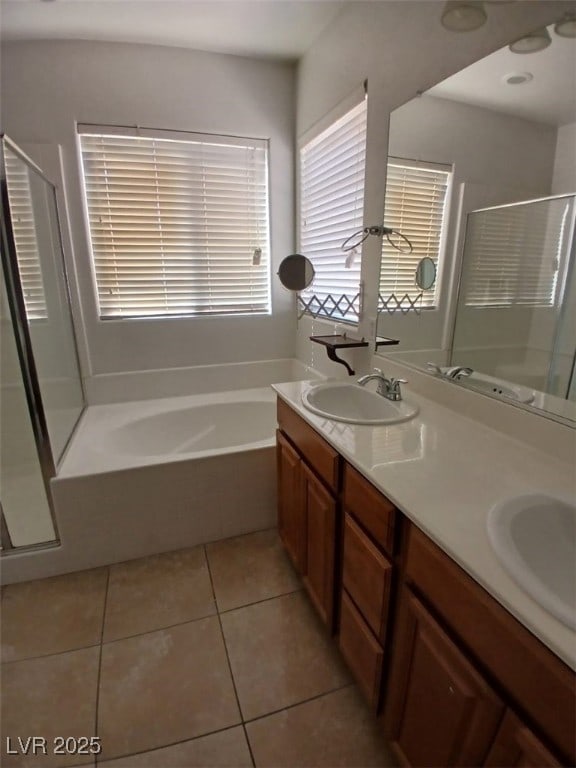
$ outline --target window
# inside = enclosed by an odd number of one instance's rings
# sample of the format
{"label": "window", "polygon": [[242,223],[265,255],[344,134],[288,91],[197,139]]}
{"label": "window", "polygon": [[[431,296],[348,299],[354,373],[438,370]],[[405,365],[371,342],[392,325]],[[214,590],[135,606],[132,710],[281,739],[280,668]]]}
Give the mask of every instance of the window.
{"label": "window", "polygon": [[558,199],[536,203],[514,205],[472,213],[468,218],[465,260],[467,271],[464,283],[466,287],[464,300],[467,307],[551,306],[555,304],[559,271],[562,265],[562,254],[569,205],[566,200]]}
{"label": "window", "polygon": [[268,313],[270,309],[270,287],[268,217],[267,142],[259,140],[141,130],[79,127],[93,263],[101,318]]}
{"label": "window", "polygon": [[[435,164],[390,158],[388,163],[385,205],[385,226],[400,232],[409,239],[413,247],[412,254],[402,253],[389,244],[385,236],[383,242],[380,281],[380,309],[386,308],[390,312],[400,308],[397,304],[406,294],[413,302],[421,292],[415,282],[416,269],[419,261],[424,257],[432,258],[438,271],[440,257],[448,188],[451,175],[451,168]],[[438,280],[430,290],[422,291],[422,298],[418,300],[418,307],[434,308],[437,303]],[[390,300],[393,294],[396,299]]]}
{"label": "window", "polygon": [[20,158],[7,149],[4,154],[6,177],[12,226],[16,251],[16,256],[27,317],[28,320],[44,320],[48,319],[46,300],[34,214],[33,199],[28,167]]}
{"label": "window", "polygon": [[363,212],[366,130],[366,100],[362,102],[301,148],[300,153],[300,251],[312,261],[316,272],[313,285],[301,295],[307,301],[316,296],[312,309],[317,314],[352,321],[358,320],[358,300],[354,301],[359,291],[361,262],[359,255],[355,259],[340,249],[344,240],[363,226]]}

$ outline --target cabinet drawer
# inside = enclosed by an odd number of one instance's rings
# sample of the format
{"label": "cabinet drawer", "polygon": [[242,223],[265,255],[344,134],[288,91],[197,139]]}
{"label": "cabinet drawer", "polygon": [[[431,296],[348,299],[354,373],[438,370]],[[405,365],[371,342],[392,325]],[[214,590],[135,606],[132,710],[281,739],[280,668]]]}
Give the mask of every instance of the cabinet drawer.
{"label": "cabinet drawer", "polygon": [[382,648],[375,638],[345,590],[342,590],[339,647],[344,657],[369,703],[376,709],[378,702],[382,670],[383,656]]}
{"label": "cabinet drawer", "polygon": [[337,491],[339,484],[339,476],[340,456],[324,439],[282,400],[278,398],[277,405],[277,418],[280,429],[287,435],[317,474],[333,491]]}
{"label": "cabinet drawer", "polygon": [[416,526],[410,525],[406,558],[406,577],[425,596],[466,647],[490,672],[508,694],[537,724],[544,735],[569,764],[574,764],[576,756],[574,725],[576,718],[575,674],[523,626],[423,533]]}
{"label": "cabinet drawer", "polygon": [[487,758],[483,765],[487,767],[496,768],[503,766],[518,766],[524,768],[560,768],[561,764],[548,750],[533,733],[511,710],[507,710]]}
{"label": "cabinet drawer", "polygon": [[344,526],[343,584],[370,627],[382,644],[385,642],[388,608],[392,568],[389,562],[354,521],[350,515],[346,512]]}
{"label": "cabinet drawer", "polygon": [[344,505],[364,527],[379,545],[389,554],[393,554],[394,530],[396,509],[390,501],[358,472],[348,464],[346,464],[344,474]]}

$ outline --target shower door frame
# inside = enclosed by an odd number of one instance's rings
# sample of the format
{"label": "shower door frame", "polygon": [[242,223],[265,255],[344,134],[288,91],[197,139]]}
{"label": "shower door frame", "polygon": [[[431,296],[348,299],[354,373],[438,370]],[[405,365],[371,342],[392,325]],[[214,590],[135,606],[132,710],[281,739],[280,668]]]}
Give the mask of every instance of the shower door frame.
{"label": "shower door frame", "polygon": [[[49,483],[56,474],[56,466],[52,451],[28,322],[18,262],[9,200],[4,153],[5,146],[29,166],[51,187],[53,192],[65,287],[69,308],[71,313],[70,289],[63,251],[59,212],[55,185],[38,166],[5,134],[0,134],[0,188],[2,219],[0,223],[1,231],[1,244],[0,253],[9,307],[27,403],[49,509],[55,536],[52,540],[35,544],[20,546],[5,550],[2,556],[60,545],[60,537]],[[71,316],[73,343],[78,371],[83,404],[77,423],[86,407],[86,398],[81,373],[76,336]]]}

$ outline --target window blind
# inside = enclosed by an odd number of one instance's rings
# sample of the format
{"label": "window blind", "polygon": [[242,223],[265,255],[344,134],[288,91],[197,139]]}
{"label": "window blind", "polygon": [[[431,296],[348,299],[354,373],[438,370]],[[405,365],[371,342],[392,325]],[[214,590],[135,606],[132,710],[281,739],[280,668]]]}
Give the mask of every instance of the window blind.
{"label": "window blind", "polygon": [[27,318],[31,320],[48,319],[46,301],[34,215],[33,203],[28,168],[18,157],[8,150],[4,153],[6,176],[11,218],[16,250],[16,254]]}
{"label": "window blind", "polygon": [[568,204],[563,200],[559,200],[517,205],[476,212],[469,215],[466,236],[465,264],[466,268],[464,301],[467,306],[478,307],[505,307],[514,305],[535,306],[554,306]]}
{"label": "window blind", "polygon": [[[428,163],[395,159],[388,162],[385,207],[385,226],[401,232],[409,239],[413,246],[412,254],[401,253],[390,245],[387,239],[383,238],[380,280],[380,295],[386,301],[393,293],[399,301],[406,294],[413,299],[422,291],[415,283],[416,270],[419,261],[424,257],[432,258],[438,270],[449,179],[451,175],[451,169]],[[432,288],[423,292],[420,306],[430,308],[436,306],[438,280]]]}
{"label": "window blind", "polygon": [[[300,149],[300,249],[312,262],[316,272],[313,285],[302,294],[306,301],[314,295],[322,302],[326,302],[324,311],[318,313],[327,315],[344,293],[351,302],[359,291],[361,262],[360,249],[356,258],[350,257],[347,264],[347,254],[341,250],[341,245],[346,238],[363,227],[363,211],[366,133],[366,99]],[[352,321],[357,320],[358,301],[352,309],[345,300],[331,316]]]}
{"label": "window blind", "polygon": [[270,312],[267,151],[266,141],[225,137],[175,134],[175,138],[140,130],[136,136],[82,128],[80,137],[92,253],[101,318],[260,313]]}

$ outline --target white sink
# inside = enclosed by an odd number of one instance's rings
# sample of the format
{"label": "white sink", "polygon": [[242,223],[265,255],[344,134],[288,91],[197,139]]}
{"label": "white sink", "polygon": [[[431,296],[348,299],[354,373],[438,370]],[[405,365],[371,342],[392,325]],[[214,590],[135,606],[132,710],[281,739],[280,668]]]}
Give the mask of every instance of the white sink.
{"label": "white sink", "polygon": [[418,406],[404,401],[392,401],[366,388],[355,383],[341,382],[328,382],[312,386],[302,396],[303,405],[313,413],[335,420],[349,423],[375,425],[399,423],[413,418],[418,412]]}
{"label": "white sink", "polygon": [[489,538],[497,556],[503,566],[524,590],[546,610],[569,627],[576,629],[576,507],[567,501],[544,495],[532,494],[509,499],[496,505],[489,513],[487,522]]}

